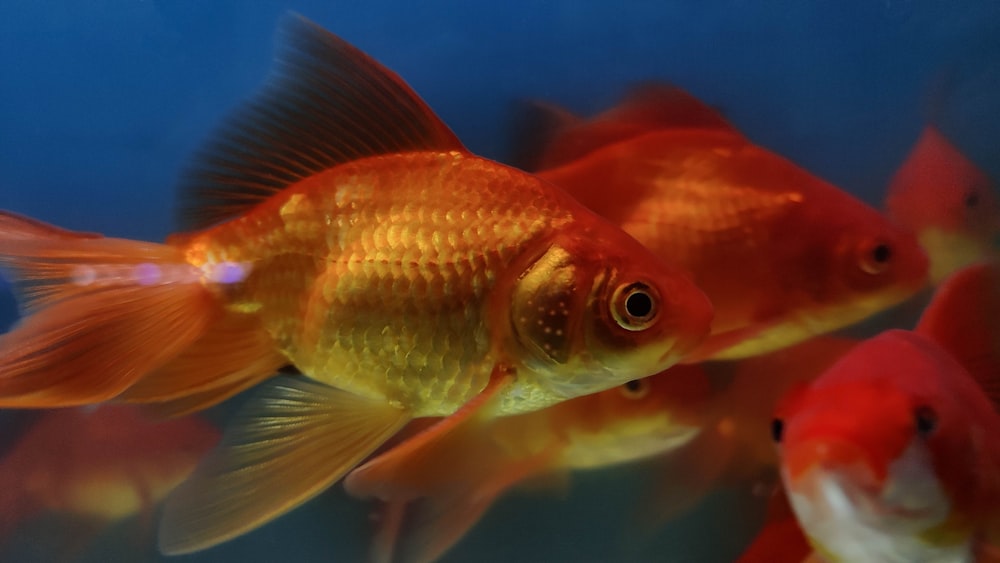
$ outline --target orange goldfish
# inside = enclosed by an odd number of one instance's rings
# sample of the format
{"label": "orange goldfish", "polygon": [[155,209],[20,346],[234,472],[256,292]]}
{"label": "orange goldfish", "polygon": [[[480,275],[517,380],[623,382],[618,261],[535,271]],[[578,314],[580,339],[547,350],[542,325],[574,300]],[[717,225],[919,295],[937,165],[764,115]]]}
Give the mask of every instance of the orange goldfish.
{"label": "orange goldfish", "polygon": [[890,218],[916,234],[930,259],[930,276],[933,283],[938,283],[951,273],[967,265],[996,255],[998,238],[1000,234],[1000,201],[995,184],[985,173],[963,154],[934,126],[926,126],[906,160],[893,177],[887,194],[886,207]]}
{"label": "orange goldfish", "polygon": [[104,405],[92,411],[81,409],[61,409],[44,412],[24,433],[0,461],[0,537],[6,537],[24,522],[47,512],[67,514],[90,521],[97,527],[137,514],[150,522],[154,505],[193,470],[198,461],[218,440],[220,434],[213,425],[199,418],[190,417],[155,423],[143,418],[136,407],[120,405]]}
{"label": "orange goldfish", "polygon": [[57,406],[109,400],[168,404],[165,410],[188,411],[218,402],[292,364],[310,379],[286,379],[265,386],[229,426],[220,446],[168,500],[160,532],[160,549],[171,554],[203,549],[256,528],[314,496],[334,482],[414,418],[453,415],[433,430],[444,434],[488,402],[493,416],[527,412],[663,371],[696,346],[708,331],[712,305],[683,271],[667,266],[639,243],[556,187],[521,171],[474,156],[400,78],[357,49],[315,25],[298,20],[286,29],[288,42],[275,82],[224,130],[192,174],[181,207],[193,231],[171,237],[164,245],[67,231],[8,213],[0,214],[0,265],[12,270],[29,315],[0,341],[0,406]]}
{"label": "orange goldfish", "polygon": [[677,88],[650,86],[639,90],[618,107],[588,122],[563,117],[540,160],[545,169],[538,176],[561,186],[587,206],[616,223],[658,255],[688,270],[716,307],[710,337],[684,361],[739,358],[767,352],[852,323],[899,302],[918,291],[926,282],[927,259],[913,236],[893,226],[876,211],[845,192],[817,178],[783,158],[753,144],[711,109]]}
{"label": "orange goldfish", "polygon": [[354,470],[344,481],[348,492],[358,497],[376,497],[387,502],[375,551],[385,560],[434,561],[456,543],[503,493],[519,483],[572,470],[601,468],[645,458],[680,447],[696,435],[701,426],[699,405],[710,395],[709,383],[699,366],[676,366],[657,375],[628,382],[616,388],[564,402],[539,411],[502,418],[479,418],[414,456],[407,456],[398,463],[382,465],[379,458]]}
{"label": "orange goldfish", "polygon": [[791,393],[779,407],[772,429],[780,448],[783,481],[797,518],[818,556],[828,561],[971,561],[994,550],[1000,535],[1000,416],[997,412],[1000,334],[1000,272],[990,265],[975,265],[945,280],[914,331],[890,330],[858,345],[808,387]]}

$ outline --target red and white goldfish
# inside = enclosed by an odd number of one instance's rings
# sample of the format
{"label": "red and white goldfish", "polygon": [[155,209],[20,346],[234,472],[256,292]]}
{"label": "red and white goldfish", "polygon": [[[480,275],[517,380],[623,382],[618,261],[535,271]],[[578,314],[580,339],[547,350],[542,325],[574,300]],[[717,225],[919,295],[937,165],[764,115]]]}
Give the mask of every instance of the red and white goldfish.
{"label": "red and white goldfish", "polygon": [[145,419],[135,406],[105,405],[91,411],[84,409],[61,409],[43,412],[0,460],[0,537],[7,537],[20,525],[46,513],[59,513],[88,521],[94,529],[133,515],[140,515],[147,525],[151,524],[154,506],[172,489],[192,471],[201,458],[219,439],[219,431],[207,421],[193,416],[157,422]]}
{"label": "red and white goldfish", "polygon": [[998,251],[997,241],[1000,236],[1000,200],[995,183],[988,175],[960,151],[934,126],[927,126],[892,180],[886,197],[886,208],[890,218],[917,235],[930,260],[930,276],[933,283],[938,283],[951,273],[974,262],[996,256]]}
{"label": "red and white goldfish", "polygon": [[987,556],[1000,538],[1000,415],[996,410],[1000,369],[1000,273],[991,265],[975,265],[949,278],[939,289],[915,331],[891,330],[859,344],[808,387],[790,393],[777,411],[772,430],[780,448],[783,481],[793,509],[817,556],[827,561],[905,562],[968,561]]}
{"label": "red and white goldfish", "polygon": [[0,265],[12,271],[29,316],[0,340],[0,407],[45,407],[116,400],[168,404],[167,410],[192,410],[218,402],[292,364],[310,379],[284,379],[265,386],[228,427],[221,445],[167,501],[160,533],[160,549],[171,554],[201,550],[256,528],[320,493],[416,417],[455,415],[433,430],[444,434],[487,402],[493,416],[527,412],[665,370],[694,348],[708,332],[712,305],[685,272],[667,265],[635,240],[554,186],[521,171],[472,155],[403,80],[357,49],[315,25],[298,20],[286,29],[288,44],[276,81],[223,131],[192,176],[182,207],[193,231],[156,244],[67,231],[8,213],[0,214]]}
{"label": "red and white goldfish", "polygon": [[847,325],[904,300],[926,284],[927,259],[914,236],[894,226],[873,209],[851,195],[753,143],[711,109],[677,88],[651,85],[638,90],[620,106],[587,122],[565,115],[547,120],[560,123],[540,156],[541,177],[563,187],[584,204],[619,225],[655,253],[688,270],[716,307],[711,336],[686,361],[741,358],[774,350]]}
{"label": "red and white goldfish", "polygon": [[358,497],[375,497],[386,502],[375,552],[386,561],[430,561],[438,558],[470,530],[497,498],[520,483],[544,477],[550,479],[570,471],[603,468],[653,456],[681,447],[697,435],[703,425],[701,407],[710,394],[709,382],[699,366],[676,366],[651,377],[631,381],[613,389],[567,401],[542,410],[504,418],[479,418],[413,456],[407,456],[387,467],[377,458],[353,471],[344,481],[348,492]]}

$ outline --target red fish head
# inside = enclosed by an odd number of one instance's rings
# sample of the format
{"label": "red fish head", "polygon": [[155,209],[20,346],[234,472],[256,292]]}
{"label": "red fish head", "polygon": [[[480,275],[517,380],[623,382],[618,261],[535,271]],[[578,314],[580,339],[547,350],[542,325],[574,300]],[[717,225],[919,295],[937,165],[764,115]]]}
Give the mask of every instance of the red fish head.
{"label": "red fish head", "polygon": [[994,182],[974,163],[964,155],[933,126],[927,126],[908,157],[893,177],[887,194],[886,205],[890,218],[905,228],[916,233],[927,250],[932,262],[932,278],[936,283],[953,271],[996,252],[996,240],[1000,233],[1000,199]]}
{"label": "red fish head", "polygon": [[969,534],[955,533],[956,513],[964,510],[969,484],[974,483],[980,444],[973,436],[972,420],[965,411],[984,406],[964,404],[964,394],[955,392],[954,378],[969,378],[955,361],[926,338],[904,331],[890,331],[857,346],[809,387],[790,394],[779,408],[772,427],[782,460],[782,474],[790,499],[803,528],[817,546],[845,561],[885,548],[916,561],[918,550],[968,550]]}

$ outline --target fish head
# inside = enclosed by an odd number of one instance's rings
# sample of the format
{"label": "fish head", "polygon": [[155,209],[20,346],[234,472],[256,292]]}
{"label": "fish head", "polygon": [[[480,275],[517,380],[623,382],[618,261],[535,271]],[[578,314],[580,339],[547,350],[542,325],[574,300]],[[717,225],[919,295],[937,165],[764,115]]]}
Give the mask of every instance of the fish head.
{"label": "fish head", "polygon": [[662,371],[675,364],[701,342],[709,332],[713,309],[705,294],[694,285],[687,273],[664,264],[630,236],[593,216],[595,226],[567,230],[547,241],[543,250],[526,267],[513,285],[510,309],[511,331],[524,363],[534,372],[542,375],[541,383],[557,396],[569,398],[597,392]]}
{"label": "fish head", "polygon": [[712,393],[711,384],[699,365],[677,365],[652,376],[629,381],[613,388],[578,399],[582,408],[572,411],[579,416],[572,428],[568,447],[563,456],[569,465],[577,469],[601,467],[638,460],[681,448],[699,435],[704,425],[704,408]]}
{"label": "fish head", "polygon": [[808,234],[780,245],[778,252],[786,252],[782,259],[792,265],[783,281],[783,298],[795,315],[803,337],[819,334],[852,324],[899,303],[912,296],[927,284],[928,260],[915,235],[895,226],[875,210],[832,186],[828,186],[828,197],[823,205],[806,206],[788,220],[798,222],[798,226],[788,225],[788,232],[800,232]]}
{"label": "fish head", "polygon": [[942,351],[933,349],[916,335],[903,331],[890,331],[857,346],[809,386],[790,393],[778,408],[771,431],[780,451],[782,477],[793,508],[810,541],[831,560],[872,560],[873,553],[888,561],[949,560],[928,558],[929,554],[968,553],[972,533],[956,503],[964,484],[975,480],[969,470],[976,467],[976,440],[970,438],[969,418],[963,415],[961,402],[948,393],[942,376],[960,368]]}
{"label": "fish head", "polygon": [[932,279],[936,284],[955,270],[996,253],[1000,236],[1000,199],[995,182],[980,168],[960,151],[934,126],[927,126],[906,159],[894,175],[887,192],[886,207],[889,217],[903,227],[917,234],[931,261]]}

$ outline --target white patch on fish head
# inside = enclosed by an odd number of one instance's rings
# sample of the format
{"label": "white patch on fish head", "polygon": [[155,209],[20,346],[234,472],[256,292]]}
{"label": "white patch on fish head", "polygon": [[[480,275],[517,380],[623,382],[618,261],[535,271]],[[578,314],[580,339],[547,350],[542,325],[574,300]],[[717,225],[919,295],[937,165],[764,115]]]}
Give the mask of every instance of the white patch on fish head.
{"label": "white patch on fish head", "polygon": [[934,563],[969,562],[973,561],[971,538],[964,542],[946,545],[929,543],[920,536],[948,520],[951,509],[950,502],[934,471],[930,451],[922,438],[915,436],[904,453],[888,467],[888,474],[882,486],[877,485],[870,469],[861,462],[847,467],[813,466],[793,484],[783,475],[791,504],[804,531],[818,550],[835,561],[866,563]]}

